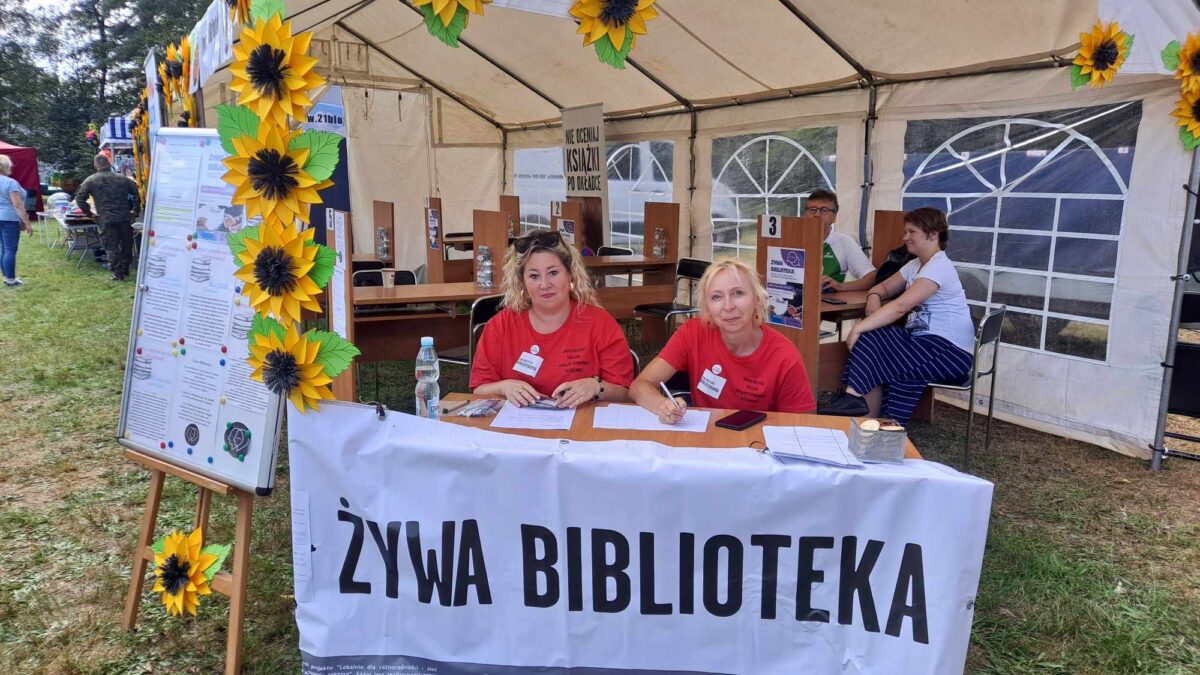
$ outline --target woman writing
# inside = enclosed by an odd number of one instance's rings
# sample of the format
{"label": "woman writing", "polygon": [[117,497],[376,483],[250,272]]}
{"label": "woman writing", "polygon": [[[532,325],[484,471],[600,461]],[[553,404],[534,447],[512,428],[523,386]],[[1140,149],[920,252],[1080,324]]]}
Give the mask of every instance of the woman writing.
{"label": "woman writing", "polygon": [[[928,384],[938,382],[961,382],[970,372],[973,360],[974,330],[964,291],[954,266],[944,251],[948,241],[948,225],[945,215],[935,208],[920,208],[905,214],[904,245],[916,258],[903,266],[898,273],[868,290],[866,309],[868,316],[853,327],[846,341],[851,351],[842,380],[847,383],[846,391],[822,409],[821,413],[878,417],[882,413],[902,424],[907,424],[922,393]],[[906,328],[891,325],[907,315]]]}
{"label": "woman writing", "polygon": [[681,397],[671,400],[663,395],[661,386],[677,372],[687,371],[693,404],[700,407],[787,412],[812,412],[816,407],[804,364],[795,346],[776,330],[763,327],[769,308],[767,295],[755,271],[738,259],[724,259],[710,265],[698,283],[700,317],[689,320],[674,334],[662,351],[643,371],[629,390],[633,400],[667,424],[678,423],[687,408]]}
{"label": "woman writing", "polygon": [[547,397],[554,399],[558,407],[573,407],[594,400],[625,401],[633,375],[632,359],[622,331],[613,317],[597,305],[596,295],[578,252],[553,231],[529,234],[516,240],[510,248],[504,265],[502,310],[486,324],[473,362],[470,384],[475,394],[501,396],[521,407]]}

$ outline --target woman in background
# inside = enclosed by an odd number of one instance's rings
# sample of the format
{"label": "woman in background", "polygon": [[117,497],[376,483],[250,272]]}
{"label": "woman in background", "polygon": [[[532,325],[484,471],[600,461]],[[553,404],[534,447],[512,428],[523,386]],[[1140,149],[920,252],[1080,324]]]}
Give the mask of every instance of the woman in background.
{"label": "woman in background", "polygon": [[11,158],[6,155],[0,155],[0,271],[3,275],[5,287],[14,287],[23,285],[23,281],[16,276],[16,261],[21,231],[25,229],[31,236],[33,231],[25,207],[25,190],[11,176],[13,165]]}

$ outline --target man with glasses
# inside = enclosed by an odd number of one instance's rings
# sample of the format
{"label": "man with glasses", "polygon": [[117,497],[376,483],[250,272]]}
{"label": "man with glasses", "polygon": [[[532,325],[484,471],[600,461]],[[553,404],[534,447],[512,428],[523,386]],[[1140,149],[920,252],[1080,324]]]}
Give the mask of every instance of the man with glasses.
{"label": "man with glasses", "polygon": [[[876,271],[858,244],[852,238],[833,229],[839,206],[835,192],[817,188],[808,196],[803,216],[819,218],[824,228],[825,237],[822,261],[822,289],[827,292],[838,291],[864,290],[870,288],[874,283]],[[855,279],[847,282],[847,274]]]}

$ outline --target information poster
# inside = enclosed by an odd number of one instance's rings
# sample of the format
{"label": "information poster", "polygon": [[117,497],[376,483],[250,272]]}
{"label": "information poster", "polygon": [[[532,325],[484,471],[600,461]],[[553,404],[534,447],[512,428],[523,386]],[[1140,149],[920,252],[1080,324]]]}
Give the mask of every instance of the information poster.
{"label": "information poster", "polygon": [[250,491],[271,487],[281,400],[251,378],[247,336],[255,316],[234,274],[238,268],[225,239],[245,227],[244,208],[230,204],[234,188],[223,181],[225,153],[214,130],[163,128],[157,136],[147,211],[148,217],[133,320],[120,427],[122,443]]}
{"label": "information poster", "polygon": [[332,218],[327,217],[327,223],[331,223],[332,237],[327,235],[327,241],[333,241],[336,253],[334,269],[330,282],[330,315],[332,319],[332,329],[336,334],[348,340],[352,339],[347,330],[349,310],[346,306],[346,290],[345,286],[347,261],[346,228],[345,212],[328,209],[327,212],[332,214]]}
{"label": "information poster", "polygon": [[439,250],[440,215],[439,209],[433,208],[427,208],[427,228],[430,250]]}
{"label": "information poster", "polygon": [[601,198],[604,221],[603,231],[608,232],[608,176],[606,160],[606,146],[602,103],[562,109],[561,114],[564,133],[564,161],[563,165],[567,196],[592,196]]}
{"label": "information poster", "polygon": [[799,249],[769,246],[767,258],[767,290],[770,301],[770,323],[799,329],[803,327],[803,297],[805,266],[805,250]]}

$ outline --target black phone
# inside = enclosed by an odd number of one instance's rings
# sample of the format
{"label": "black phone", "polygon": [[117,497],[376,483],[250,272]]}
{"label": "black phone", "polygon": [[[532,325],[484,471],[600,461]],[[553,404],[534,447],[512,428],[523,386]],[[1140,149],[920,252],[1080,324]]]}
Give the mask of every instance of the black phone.
{"label": "black phone", "polygon": [[715,422],[717,427],[738,431],[743,430],[761,422],[766,419],[766,413],[750,410],[740,410],[729,415]]}
{"label": "black phone", "polygon": [[827,297],[822,297],[821,300],[826,303],[834,305],[842,305],[847,304],[847,301],[835,298]]}

